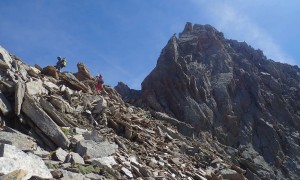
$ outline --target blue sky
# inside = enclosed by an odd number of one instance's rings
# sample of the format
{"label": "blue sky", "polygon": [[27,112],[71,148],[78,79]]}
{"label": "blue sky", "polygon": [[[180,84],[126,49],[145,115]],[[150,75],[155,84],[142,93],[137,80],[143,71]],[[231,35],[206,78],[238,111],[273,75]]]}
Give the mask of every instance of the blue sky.
{"label": "blue sky", "polygon": [[299,44],[300,36],[300,21],[299,14],[300,0],[254,0],[250,1],[240,0],[104,0],[1,0],[0,11],[0,45],[21,58],[26,63],[31,65],[38,64],[43,67],[55,64],[57,56],[65,56],[68,60],[66,71],[77,72],[76,63],[81,62],[85,63],[93,75],[100,73],[104,76],[105,83],[114,87],[120,80],[134,89],[140,89],[141,82],[151,71],[155,66],[161,50],[166,44],[169,38],[174,34],[182,31],[186,22],[201,24],[211,24],[224,34],[226,38],[246,42],[255,48],[261,49],[267,57],[274,60],[300,66],[300,58]]}

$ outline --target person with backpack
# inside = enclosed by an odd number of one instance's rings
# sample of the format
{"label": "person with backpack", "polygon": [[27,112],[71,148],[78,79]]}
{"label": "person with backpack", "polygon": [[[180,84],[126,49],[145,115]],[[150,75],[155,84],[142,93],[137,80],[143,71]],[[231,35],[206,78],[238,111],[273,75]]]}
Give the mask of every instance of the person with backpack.
{"label": "person with backpack", "polygon": [[104,81],[102,76],[103,75],[99,74],[97,75],[96,76],[96,90],[97,94],[100,94],[103,88]]}
{"label": "person with backpack", "polygon": [[61,69],[65,67],[66,67],[67,62],[66,58],[62,58],[59,56],[58,55],[57,60],[58,60],[56,64],[55,68],[60,72]]}

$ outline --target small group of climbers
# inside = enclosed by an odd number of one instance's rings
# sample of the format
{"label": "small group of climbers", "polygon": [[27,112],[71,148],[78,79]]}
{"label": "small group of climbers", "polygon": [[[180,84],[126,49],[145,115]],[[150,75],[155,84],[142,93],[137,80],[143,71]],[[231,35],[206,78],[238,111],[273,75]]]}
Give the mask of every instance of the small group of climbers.
{"label": "small group of climbers", "polygon": [[[96,93],[99,94],[103,91],[106,95],[106,91],[103,88],[104,81],[102,76],[101,74],[97,74],[95,80],[96,78],[95,88],[96,86]],[[59,56],[57,58],[57,62],[55,66],[56,69],[60,72],[61,69],[65,67],[66,67],[67,61],[65,57],[61,58],[63,57]]]}

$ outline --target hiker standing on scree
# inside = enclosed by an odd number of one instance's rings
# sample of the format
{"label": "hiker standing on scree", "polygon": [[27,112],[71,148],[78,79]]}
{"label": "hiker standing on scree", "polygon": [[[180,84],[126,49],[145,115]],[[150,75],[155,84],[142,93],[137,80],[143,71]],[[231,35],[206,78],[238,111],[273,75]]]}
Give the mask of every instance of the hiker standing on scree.
{"label": "hiker standing on scree", "polygon": [[100,94],[103,88],[104,81],[101,74],[99,76],[99,73],[96,77],[96,88],[97,94]]}
{"label": "hiker standing on scree", "polygon": [[62,58],[59,56],[58,55],[57,60],[58,60],[55,67],[60,73],[60,70],[64,67],[66,67],[66,62],[67,64],[66,58]]}

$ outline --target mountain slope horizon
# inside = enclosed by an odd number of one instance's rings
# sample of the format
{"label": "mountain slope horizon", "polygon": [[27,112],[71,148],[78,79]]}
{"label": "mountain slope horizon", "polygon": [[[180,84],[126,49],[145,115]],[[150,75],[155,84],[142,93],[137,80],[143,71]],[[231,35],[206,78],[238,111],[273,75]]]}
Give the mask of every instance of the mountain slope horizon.
{"label": "mountain slope horizon", "polygon": [[[269,60],[261,50],[256,50],[244,42],[226,39],[223,34],[210,25],[204,25],[187,23],[182,33],[177,36],[173,35],[162,50],[156,66],[144,80],[140,91],[130,89],[121,82],[117,87],[103,86],[107,93],[95,94],[95,80],[83,63],[77,63],[78,73],[60,72],[51,66],[42,68],[37,65],[34,67],[27,65],[17,57],[0,48],[0,94],[1,106],[0,133],[7,136],[0,136],[0,163],[4,163],[0,173],[0,178],[8,173],[7,168],[12,168],[3,161],[8,156],[5,152],[18,148],[25,152],[35,152],[37,145],[47,150],[45,162],[53,165],[45,169],[47,177],[53,176],[57,177],[66,176],[66,172],[76,171],[80,163],[90,167],[91,163],[99,168],[94,174],[106,178],[124,179],[153,177],[157,178],[182,179],[300,179],[300,140],[299,136],[300,122],[300,71],[298,67]],[[81,158],[74,166],[67,166],[76,156]],[[111,160],[109,166],[100,159],[90,159],[104,157]],[[16,141],[15,136],[25,138],[25,144]],[[59,161],[58,173],[50,167],[56,166]],[[92,150],[99,149],[100,154]],[[50,150],[56,154],[50,155]],[[67,152],[61,152],[63,148]]]}

